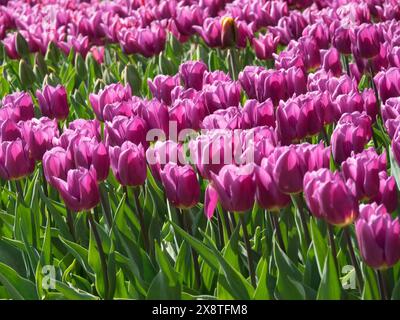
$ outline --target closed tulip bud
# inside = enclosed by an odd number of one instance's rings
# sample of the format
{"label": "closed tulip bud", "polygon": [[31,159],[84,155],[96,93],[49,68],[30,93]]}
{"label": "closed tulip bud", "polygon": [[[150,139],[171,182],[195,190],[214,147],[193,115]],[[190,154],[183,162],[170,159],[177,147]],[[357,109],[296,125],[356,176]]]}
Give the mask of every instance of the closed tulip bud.
{"label": "closed tulip bud", "polygon": [[181,209],[187,209],[193,207],[198,203],[200,195],[200,186],[195,172],[190,165],[180,166],[175,163],[167,163],[160,173],[163,186],[165,190],[167,199],[174,206]]}
{"label": "closed tulip bud", "polygon": [[184,84],[185,88],[192,88],[196,90],[201,90],[203,85],[203,75],[208,70],[207,66],[203,62],[199,61],[188,61],[180,65],[179,70],[179,74]]}
{"label": "closed tulip bud", "polygon": [[136,145],[129,141],[125,141],[121,146],[109,147],[109,151],[111,163],[111,167],[114,174],[117,180],[124,186],[138,186],[143,185],[146,179],[147,174],[146,163],[144,152],[142,145]]}
{"label": "closed tulip bud", "polygon": [[211,218],[213,214],[216,205],[219,200],[223,208],[228,211],[235,212],[244,212],[251,209],[254,205],[256,188],[254,176],[254,164],[247,164],[247,165],[239,167],[235,165],[225,165],[220,171],[218,175],[211,173],[211,179],[212,183],[207,187],[205,203],[204,205],[206,216]]}
{"label": "closed tulip bud", "polygon": [[375,269],[384,269],[389,268],[398,262],[400,258],[400,225],[397,218],[393,220],[383,205],[378,206],[375,202],[374,204],[362,205],[360,207],[360,217],[356,222],[356,234],[361,255],[366,263],[371,267]]}
{"label": "closed tulip bud", "polygon": [[24,57],[28,55],[30,53],[28,44],[24,37],[19,33],[17,33],[16,36],[16,45],[15,43],[16,50],[19,56]]}
{"label": "closed tulip bud", "polygon": [[28,149],[25,143],[20,139],[12,141],[5,141],[1,142],[0,147],[0,177],[5,180],[14,180],[22,178],[29,175],[33,172],[34,168],[34,160],[30,157]]}
{"label": "closed tulip bud", "polygon": [[35,118],[22,123],[22,134],[24,138],[27,143],[31,157],[35,160],[38,161],[42,160],[43,154],[53,146],[53,139],[58,137],[59,133],[57,124],[55,121],[45,117],[38,119]]}
{"label": "closed tulip bud", "polygon": [[20,60],[19,67],[19,77],[24,88],[30,88],[35,81],[35,75],[34,75],[32,67],[24,60]]}
{"label": "closed tulip bud", "polygon": [[46,179],[51,185],[56,186],[53,182],[53,178],[59,178],[66,181],[68,171],[74,167],[74,164],[70,152],[68,152],[64,149],[60,147],[55,147],[44,153],[42,163],[44,172]]}
{"label": "closed tulip bud", "polygon": [[41,111],[43,115],[51,119],[63,120],[67,118],[69,113],[69,108],[66,89],[63,86],[59,85],[55,87],[49,85],[45,85],[42,92],[38,90],[36,92],[36,96],[38,100]]}
{"label": "closed tulip bud", "polygon": [[379,173],[386,170],[386,152],[379,156],[373,148],[369,148],[360,153],[348,158],[341,165],[344,178],[353,181],[354,191],[355,196],[360,200],[365,199],[370,199],[378,195],[380,182]]}
{"label": "closed tulip bud", "polygon": [[93,138],[81,138],[77,143],[72,149],[73,151],[73,157],[76,167],[83,167],[87,169],[93,168],[96,172],[96,176],[98,181],[104,181],[108,176],[110,164],[110,160],[107,148],[105,146],[102,142],[98,142]]}
{"label": "closed tulip bud", "polygon": [[364,24],[355,29],[355,34],[356,46],[361,57],[366,59],[370,59],[378,54],[380,50],[380,41],[376,26],[371,24]]}
{"label": "closed tulip bud", "polygon": [[255,173],[256,171],[256,199],[259,206],[267,210],[274,211],[278,211],[283,208],[287,206],[290,202],[290,196],[281,192],[278,187],[273,177],[273,168],[272,157],[270,158],[264,158],[261,163],[261,166],[256,166]]}
{"label": "closed tulip bud", "polygon": [[330,224],[342,227],[349,225],[358,217],[358,202],[349,189],[343,179],[338,172],[333,173],[327,169],[319,169],[321,170],[306,173],[304,177],[304,195],[308,206],[311,212],[315,217],[323,219]]}
{"label": "closed tulip bud", "polygon": [[69,209],[75,212],[91,210],[93,208],[100,202],[100,196],[95,169],[78,168],[69,170],[67,174],[67,179],[63,180],[55,177],[53,181],[55,188],[58,190],[66,205]]}

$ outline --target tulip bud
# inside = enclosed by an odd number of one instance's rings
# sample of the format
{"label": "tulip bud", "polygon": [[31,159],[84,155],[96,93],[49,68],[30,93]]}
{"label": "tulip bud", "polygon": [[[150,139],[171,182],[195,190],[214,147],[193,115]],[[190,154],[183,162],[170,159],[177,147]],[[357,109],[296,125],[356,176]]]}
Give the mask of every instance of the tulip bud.
{"label": "tulip bud", "polygon": [[30,53],[28,44],[24,37],[18,32],[16,36],[16,50],[20,57],[26,57]]}
{"label": "tulip bud", "polygon": [[45,85],[42,92],[38,90],[36,92],[36,96],[38,100],[41,111],[43,115],[51,119],[63,120],[67,118],[69,113],[69,109],[67,97],[67,93],[65,87],[58,85],[54,87],[50,85]]}
{"label": "tulip bud", "polygon": [[19,76],[21,83],[22,84],[24,88],[30,88],[35,81],[35,76],[32,68],[24,59],[20,60],[19,69]]}
{"label": "tulip bud", "polygon": [[147,174],[146,163],[145,159],[144,150],[141,144],[136,145],[129,141],[125,141],[121,146],[109,147],[109,151],[111,163],[111,167],[114,174],[117,180],[124,186],[138,186],[143,185],[146,179]]}
{"label": "tulip bud", "polygon": [[60,147],[54,147],[43,155],[42,165],[46,179],[51,185],[56,186],[53,182],[53,178],[59,178],[66,181],[68,171],[74,167],[73,160],[72,162],[71,154],[64,149]]}
{"label": "tulip bud", "polygon": [[311,212],[315,217],[324,219],[329,223],[336,226],[343,227],[351,224],[358,215],[358,203],[356,199],[348,188],[343,179],[338,172],[333,173],[327,169],[321,169],[317,171],[307,172],[304,177],[304,195],[308,206]]}
{"label": "tulip bud", "polygon": [[29,155],[28,149],[26,145],[22,140],[18,138],[17,140],[11,141],[5,141],[1,142],[0,147],[0,178],[7,180],[15,180],[29,175],[33,172],[34,168],[34,161]]}
{"label": "tulip bud", "polygon": [[59,178],[53,178],[54,187],[58,190],[66,205],[69,209],[75,212],[91,210],[93,208],[99,203],[100,197],[96,174],[94,169],[77,168],[79,169],[72,169],[68,171],[66,181]]}
{"label": "tulip bud", "polygon": [[216,203],[215,199],[218,198],[223,208],[228,211],[235,212],[244,212],[251,209],[253,207],[255,200],[255,195],[256,187],[254,177],[254,164],[247,164],[247,165],[239,167],[235,165],[225,165],[220,171],[218,175],[211,172],[211,179],[212,183],[208,188],[207,202],[204,206],[208,217],[212,216]]}
{"label": "tulip bud", "polygon": [[178,208],[185,209],[191,208],[198,203],[200,195],[200,186],[195,172],[190,165],[180,166],[175,163],[167,163],[160,174],[162,183],[165,189],[167,199],[171,202],[172,205]]}
{"label": "tulip bud", "polygon": [[374,269],[384,269],[389,268],[398,262],[400,258],[400,224],[397,218],[393,220],[383,205],[378,206],[375,202],[374,204],[362,205],[360,207],[360,217],[356,223],[356,234],[361,255],[367,264]]}

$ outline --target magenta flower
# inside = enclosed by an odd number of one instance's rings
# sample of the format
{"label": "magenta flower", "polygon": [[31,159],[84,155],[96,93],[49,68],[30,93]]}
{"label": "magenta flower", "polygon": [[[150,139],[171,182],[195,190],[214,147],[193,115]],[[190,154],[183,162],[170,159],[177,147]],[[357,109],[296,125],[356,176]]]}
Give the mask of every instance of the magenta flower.
{"label": "magenta flower", "polygon": [[179,74],[184,84],[185,88],[192,88],[197,90],[201,90],[203,86],[203,77],[204,73],[208,70],[207,66],[201,61],[187,61],[180,65],[179,70]]}
{"label": "magenta flower", "polygon": [[124,186],[138,186],[143,185],[146,179],[147,175],[147,170],[145,157],[144,150],[141,144],[137,145],[129,141],[125,141],[121,146],[109,147],[109,151],[112,170],[117,180]]}
{"label": "magenta flower", "polygon": [[93,208],[99,203],[100,199],[99,191],[95,169],[77,168],[79,169],[72,169],[68,171],[66,180],[55,177],[53,179],[53,183],[56,189],[58,190],[66,205],[69,209],[75,212],[91,210]]}
{"label": "magenta flower", "polygon": [[190,165],[181,166],[172,162],[166,164],[160,173],[162,183],[164,187],[167,199],[174,206],[181,209],[188,209],[194,206],[198,203],[200,196],[200,186],[195,172]]}
{"label": "magenta flower", "polygon": [[14,121],[14,122],[30,120],[34,117],[34,109],[33,102],[31,97],[28,93],[22,92],[16,92],[11,94],[6,95],[2,100],[2,105],[0,109],[0,120],[5,120],[10,119]]}
{"label": "magenta flower", "polygon": [[271,59],[273,57],[272,54],[275,53],[277,46],[279,42],[279,37],[274,37],[272,34],[268,33],[264,35],[261,35],[257,38],[253,38],[252,41],[252,45],[254,49],[256,55],[258,59],[265,60]]}
{"label": "magenta flower", "polygon": [[25,142],[19,138],[13,141],[2,141],[0,144],[0,177],[5,180],[14,180],[22,178],[29,175],[33,172],[35,161],[30,157],[28,148]]}
{"label": "magenta flower", "polygon": [[45,85],[42,92],[38,90],[36,92],[36,96],[38,100],[42,115],[51,119],[63,120],[67,118],[69,113],[69,108],[66,89],[62,86],[58,85],[55,87],[49,85]]}
{"label": "magenta flower", "polygon": [[375,202],[374,204],[362,205],[360,207],[360,217],[356,222],[356,233],[361,255],[366,263],[373,268],[378,269],[384,269],[389,268],[398,262],[400,258],[400,225],[397,218],[393,220],[383,205],[378,206]]}
{"label": "magenta flower", "polygon": [[152,95],[160,101],[168,105],[170,105],[172,101],[171,100],[171,91],[177,86],[179,86],[179,77],[177,76],[172,76],[158,75],[152,80],[148,79],[148,85]]}
{"label": "magenta flower", "polygon": [[71,153],[60,147],[55,147],[44,153],[42,163],[44,172],[47,182],[55,187],[54,178],[59,178],[63,180],[67,180],[67,175],[69,170],[74,168],[74,165]]}
{"label": "magenta flower", "polygon": [[319,169],[321,170],[306,173],[304,177],[304,194],[306,202],[311,212],[315,217],[324,219],[330,224],[342,227],[349,225],[358,217],[358,203],[356,199],[348,188],[345,182],[338,172],[333,173],[327,169]]}

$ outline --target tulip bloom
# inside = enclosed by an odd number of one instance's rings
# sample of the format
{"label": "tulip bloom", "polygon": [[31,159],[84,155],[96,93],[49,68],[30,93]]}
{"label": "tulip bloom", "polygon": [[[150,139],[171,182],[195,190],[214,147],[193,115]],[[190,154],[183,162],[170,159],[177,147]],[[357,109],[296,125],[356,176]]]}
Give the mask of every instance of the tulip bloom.
{"label": "tulip bloom", "polygon": [[5,180],[16,180],[24,177],[29,175],[33,172],[34,168],[34,160],[30,157],[28,148],[26,144],[22,140],[18,138],[17,140],[11,141],[5,141],[1,142],[0,147],[0,177]]}
{"label": "tulip bloom", "polygon": [[390,213],[396,210],[398,206],[398,195],[396,182],[394,177],[387,175],[386,171],[380,171],[379,174],[379,190],[377,194],[370,202],[375,202],[378,204],[383,204],[387,210]]}
{"label": "tulip bloom", "polygon": [[272,160],[273,157],[263,159],[260,166],[256,166],[255,170],[256,174],[256,199],[258,204],[263,208],[270,211],[278,211],[285,207],[289,204],[291,200],[290,196],[281,192],[278,187],[273,177],[273,168],[274,164]]}
{"label": "tulip bloom", "polygon": [[160,101],[166,103],[164,104],[170,105],[172,101],[171,100],[171,92],[175,87],[179,85],[179,76],[174,76],[158,75],[152,80],[148,79],[148,85],[152,95]]}
{"label": "tulip bloom", "polygon": [[180,65],[179,70],[179,75],[183,82],[185,88],[192,88],[196,90],[201,90],[203,85],[203,77],[204,73],[208,70],[207,66],[201,61],[188,61]]}
{"label": "tulip bloom", "polygon": [[260,35],[259,38],[253,38],[252,43],[255,53],[258,59],[265,60],[267,60],[273,58],[272,54],[276,51],[278,43],[279,43],[279,37],[275,37],[271,34],[269,33],[265,35]]}
{"label": "tulip bloom", "polygon": [[104,181],[108,176],[110,164],[110,160],[107,148],[105,146],[102,142],[97,142],[94,138],[90,138],[86,138],[79,139],[76,145],[72,147],[73,151],[73,157],[76,167],[83,167],[87,169],[93,167],[96,172],[96,176],[98,181]]}
{"label": "tulip bloom", "polygon": [[13,141],[17,139],[22,137],[21,134],[21,130],[19,126],[13,121],[9,119],[7,120],[0,120],[0,142],[9,141]]}
{"label": "tulip bloom", "polygon": [[306,202],[311,212],[315,217],[324,219],[329,223],[336,226],[343,227],[351,224],[358,215],[358,202],[351,192],[338,172],[333,173],[327,169],[319,169],[321,170],[306,173],[304,177],[304,194]]}
{"label": "tulip bloom", "polygon": [[243,107],[242,112],[243,116],[242,121],[242,127],[251,128],[261,126],[266,126],[275,127],[275,112],[273,104],[271,100],[269,99],[261,103],[254,99],[249,99],[251,100],[247,100]]}
{"label": "tulip bloom", "polygon": [[235,20],[231,17],[223,17],[221,20],[221,47],[224,48],[228,48],[233,46],[236,44],[237,30],[236,23],[235,25]]}
{"label": "tulip bloom", "polygon": [[58,190],[66,205],[69,209],[75,212],[91,210],[93,208],[100,202],[100,196],[95,169],[77,168],[79,169],[72,169],[68,171],[66,181],[56,177],[53,178],[53,183],[56,189]]}
{"label": "tulip bloom", "polygon": [[137,145],[129,141],[125,141],[121,146],[109,147],[109,151],[112,170],[117,180],[124,186],[138,186],[143,185],[146,179],[147,173],[146,163],[145,159],[144,150],[141,144]]}
{"label": "tulip bloom", "polygon": [[389,268],[398,262],[400,258],[400,224],[397,218],[393,220],[383,205],[378,206],[375,202],[374,204],[362,205],[360,207],[360,217],[356,222],[356,234],[361,254],[365,262],[371,267],[375,269],[384,269]]}
{"label": "tulip bloom", "polygon": [[14,121],[14,122],[30,120],[34,117],[34,109],[33,102],[31,97],[28,93],[22,92],[14,92],[16,93],[6,95],[2,100],[2,105],[0,109],[0,120],[5,120],[10,119]]}
{"label": "tulip bloom", "polygon": [[247,164],[247,165],[239,167],[235,165],[225,165],[220,171],[218,175],[211,172],[211,179],[212,183],[207,187],[204,207],[206,216],[211,219],[216,205],[219,200],[223,208],[228,211],[235,212],[244,212],[251,209],[254,205],[256,188],[254,176],[254,164]]}
{"label": "tulip bloom", "polygon": [[357,50],[362,58],[369,59],[375,56],[379,53],[380,49],[380,42],[376,26],[371,24],[364,24],[355,29],[355,36],[356,46]]}
{"label": "tulip bloom", "polygon": [[374,76],[374,81],[379,93],[379,96],[384,104],[388,98],[400,96],[400,68],[394,68],[394,67],[384,71],[381,71]]}
{"label": "tulip bloom", "polygon": [[167,198],[173,206],[182,209],[188,209],[194,206],[198,203],[200,195],[200,186],[195,172],[190,165],[181,166],[175,163],[167,163],[160,172],[161,180],[165,190]]}
{"label": "tulip bloom", "polygon": [[380,181],[379,174],[382,171],[386,171],[386,152],[379,156],[376,152],[374,148],[369,148],[346,159],[341,165],[343,174],[346,181],[351,180],[354,190],[354,194],[359,200],[364,199],[370,199],[377,195],[379,191],[379,185]]}
{"label": "tulip bloom", "polygon": [[42,92],[38,90],[36,92],[36,96],[38,100],[41,111],[43,115],[51,119],[63,120],[67,118],[69,113],[69,108],[67,98],[67,94],[66,90],[63,86],[59,85],[55,87],[46,84]]}
{"label": "tulip bloom", "polygon": [[42,162],[44,173],[46,179],[51,185],[55,186],[53,179],[55,178],[59,178],[63,180],[67,180],[67,175],[69,170],[74,168],[74,165],[72,157],[70,153],[61,147],[55,147],[44,153]]}
{"label": "tulip bloom", "polygon": [[89,96],[89,100],[91,104],[96,117],[100,121],[104,121],[103,113],[105,106],[117,102],[127,101],[132,98],[131,87],[128,85],[124,87],[122,84],[116,83],[118,84],[111,84],[105,87],[104,89],[100,90],[98,94],[91,93]]}

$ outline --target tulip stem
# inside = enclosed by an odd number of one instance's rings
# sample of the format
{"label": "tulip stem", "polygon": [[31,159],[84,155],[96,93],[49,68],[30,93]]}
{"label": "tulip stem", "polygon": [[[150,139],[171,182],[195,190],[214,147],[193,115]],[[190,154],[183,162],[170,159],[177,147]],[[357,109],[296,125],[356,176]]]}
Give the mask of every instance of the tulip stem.
{"label": "tulip stem", "polygon": [[249,236],[248,234],[246,225],[244,215],[242,212],[239,216],[241,222],[243,234],[243,237],[247,253],[247,257],[249,272],[251,280],[252,285],[255,289],[256,287],[256,280],[254,266],[252,258],[250,241],[249,240]]}
{"label": "tulip stem", "polygon": [[48,197],[48,192],[47,183],[44,172],[44,168],[42,164],[41,170],[42,182],[43,191],[46,197]]}
{"label": "tulip stem", "polygon": [[381,297],[381,300],[388,300],[388,293],[386,280],[384,275],[384,271],[378,270],[376,270],[377,275],[378,279],[379,288]]}
{"label": "tulip stem", "polygon": [[280,227],[278,218],[274,212],[270,212],[269,215],[271,219],[273,226],[275,230],[276,235],[278,242],[279,245],[283,252],[286,252],[284,243]]}
{"label": "tulip stem", "polygon": [[339,277],[339,266],[337,258],[337,251],[335,242],[334,237],[334,231],[333,226],[328,223],[327,224],[328,234],[329,238],[329,242],[333,258],[337,274],[338,274]]}
{"label": "tulip stem", "polygon": [[217,216],[217,220],[218,228],[219,237],[220,249],[224,248],[225,245],[224,240],[224,232],[221,217],[221,216],[218,212]]}
{"label": "tulip stem", "polygon": [[226,211],[221,207],[219,207],[219,213],[221,216],[221,220],[222,218],[223,222],[225,225],[228,238],[228,241],[231,237],[231,233],[232,234],[230,225],[230,221]]}
{"label": "tulip stem", "polygon": [[228,49],[228,53],[229,65],[230,73],[233,80],[236,80],[237,78],[238,73],[237,72],[237,65],[235,57],[235,49]]}
{"label": "tulip stem", "polygon": [[20,202],[24,204],[25,204],[24,202],[24,198],[23,189],[19,180],[15,180],[15,184],[17,191],[17,196]]}
{"label": "tulip stem", "polygon": [[110,228],[112,227],[112,216],[111,212],[110,203],[109,203],[105,188],[104,183],[101,183],[100,186],[100,196],[101,202],[104,212],[107,223]]}
{"label": "tulip stem", "polygon": [[140,204],[139,197],[139,189],[137,188],[133,188],[133,190],[135,205],[140,225],[142,237],[144,242],[144,246],[147,252],[149,252],[149,243],[148,234],[145,222],[143,211]]}
{"label": "tulip stem", "polygon": [[109,298],[108,293],[109,295],[109,289],[108,272],[105,253],[104,252],[102,246],[101,240],[97,229],[96,224],[94,221],[92,212],[88,211],[88,219],[90,228],[92,231],[95,239],[99,254],[101,265],[103,275],[104,283],[104,292],[105,290],[104,296],[107,301]]}
{"label": "tulip stem", "polygon": [[311,239],[307,223],[307,218],[304,211],[304,203],[301,194],[293,194],[292,196],[292,200],[299,213],[303,229],[305,241],[308,249],[309,244],[311,243]]}
{"label": "tulip stem", "polygon": [[345,227],[343,231],[346,239],[350,256],[352,264],[355,269],[358,285],[361,292],[363,283],[361,271],[357,261],[352,242],[349,230],[349,227]]}
{"label": "tulip stem", "polygon": [[[195,250],[191,249],[192,256],[193,260],[195,275],[195,286],[198,290],[199,289],[201,285],[201,275],[197,252]],[[179,210],[178,214],[181,216],[182,220],[182,225],[184,229],[189,235],[194,236],[191,231],[191,224],[188,220],[189,211],[185,210]]]}
{"label": "tulip stem", "polygon": [[67,223],[71,233],[72,237],[74,241],[76,240],[75,236],[74,223],[72,214],[70,210],[66,207],[67,219]]}

